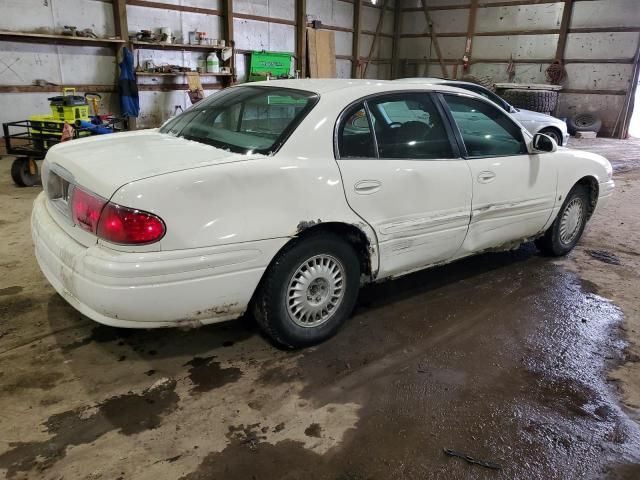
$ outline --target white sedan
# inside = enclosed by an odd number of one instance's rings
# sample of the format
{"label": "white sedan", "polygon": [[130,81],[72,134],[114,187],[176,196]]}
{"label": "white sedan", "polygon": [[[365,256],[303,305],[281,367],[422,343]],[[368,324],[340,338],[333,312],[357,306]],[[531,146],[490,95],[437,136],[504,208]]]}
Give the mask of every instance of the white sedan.
{"label": "white sedan", "polygon": [[48,281],[75,308],[97,322],[118,327],[198,326],[237,317],[251,307],[263,331],[279,346],[298,347],[314,344],[333,335],[353,310],[360,284],[394,277],[489,250],[509,249],[532,239],[545,254],[564,255],[576,245],[590,216],[611,196],[614,187],[610,163],[596,154],[557,148],[555,141],[541,134],[533,136],[494,104],[479,95],[446,86],[358,80],[287,80],[246,84],[229,88],[197,104],[159,129],[94,137],[57,145],[48,152],[43,168],[44,192],[36,199],[32,216],[32,230],[37,260]]}

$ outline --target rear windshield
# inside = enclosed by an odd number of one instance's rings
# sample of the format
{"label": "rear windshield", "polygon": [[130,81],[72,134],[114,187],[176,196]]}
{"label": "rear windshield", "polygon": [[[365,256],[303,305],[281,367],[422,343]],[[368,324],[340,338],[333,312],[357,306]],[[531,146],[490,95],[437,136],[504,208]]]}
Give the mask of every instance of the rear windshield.
{"label": "rear windshield", "polygon": [[161,128],[160,132],[207,144],[239,153],[260,153],[268,155],[276,151],[318,101],[317,94],[299,90],[274,87],[254,86],[244,86],[237,88],[231,88],[212,95],[184,113],[172,119]]}

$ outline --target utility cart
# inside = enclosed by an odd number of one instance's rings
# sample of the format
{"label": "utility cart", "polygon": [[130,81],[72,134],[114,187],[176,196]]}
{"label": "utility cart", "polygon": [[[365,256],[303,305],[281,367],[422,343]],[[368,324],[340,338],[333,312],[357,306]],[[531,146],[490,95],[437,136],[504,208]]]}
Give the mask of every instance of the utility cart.
{"label": "utility cart", "polygon": [[[6,153],[7,155],[16,157],[11,166],[11,175],[15,184],[22,187],[34,186],[40,182],[40,176],[37,161],[43,160],[49,148],[62,141],[62,135],[55,130],[48,130],[56,126],[46,121],[30,119],[12,122],[2,123]],[[100,125],[95,125],[82,121],[77,121],[71,125],[73,129],[72,140],[95,134],[101,134],[122,131],[121,123],[125,120],[113,117],[105,121]]]}
{"label": "utility cart", "polygon": [[[83,96],[75,95],[75,89],[64,89],[63,95],[49,98],[51,110],[51,114],[45,115],[32,115],[26,120],[3,123],[3,133],[7,155],[16,157],[11,168],[11,175],[14,182],[19,186],[25,187],[37,184],[40,180],[39,170],[36,162],[44,158],[49,148],[69,137],[64,135],[65,123],[71,126],[70,138],[73,139],[96,134],[112,133],[121,129],[115,126],[122,120],[109,115],[105,116],[98,115],[98,107],[93,97],[100,96],[88,93]],[[94,115],[90,117],[88,99],[94,101]]]}
{"label": "utility cart", "polygon": [[32,186],[38,183],[40,180],[39,170],[36,161],[43,159],[49,147],[61,140],[50,140],[45,140],[40,133],[33,134],[37,130],[30,120],[19,121],[3,123],[3,131],[6,150],[7,155],[15,156],[16,157],[11,166],[11,176],[15,184],[22,187]]}

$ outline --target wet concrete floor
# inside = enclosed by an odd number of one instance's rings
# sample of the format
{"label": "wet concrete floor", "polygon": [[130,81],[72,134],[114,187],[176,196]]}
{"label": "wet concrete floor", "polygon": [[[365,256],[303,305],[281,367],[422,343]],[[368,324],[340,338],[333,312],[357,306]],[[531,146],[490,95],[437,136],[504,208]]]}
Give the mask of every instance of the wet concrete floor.
{"label": "wet concrete floor", "polygon": [[[101,327],[71,309],[41,278],[29,250],[5,240],[0,264],[0,474],[10,479],[324,479],[339,480],[440,478],[509,479],[640,478],[640,429],[618,405],[616,383],[608,380],[607,371],[627,359],[621,310],[598,293],[600,288],[564,268],[562,261],[541,257],[530,244],[508,253],[487,254],[364,289],[354,315],[336,337],[317,347],[297,352],[278,351],[262,338],[250,318],[190,331],[171,330],[139,331]],[[0,215],[3,235],[28,242],[28,221],[21,217],[36,191],[13,191],[0,164],[0,203],[12,194],[13,206]],[[444,454],[448,448],[500,467],[495,469]]]}

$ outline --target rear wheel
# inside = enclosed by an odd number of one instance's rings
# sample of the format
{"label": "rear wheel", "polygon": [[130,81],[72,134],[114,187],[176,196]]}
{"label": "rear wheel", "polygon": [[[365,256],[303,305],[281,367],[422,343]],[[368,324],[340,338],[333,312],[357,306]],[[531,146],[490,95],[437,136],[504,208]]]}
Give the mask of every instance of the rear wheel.
{"label": "rear wheel", "polygon": [[28,187],[33,186],[40,182],[40,176],[38,171],[38,167],[34,159],[26,157],[18,157],[13,162],[11,168],[11,176],[15,184],[22,187]]}
{"label": "rear wheel", "polygon": [[544,254],[555,256],[563,256],[570,252],[575,246],[579,240],[585,228],[589,213],[589,196],[586,188],[577,184],[567,196],[557,217],[549,229],[545,232],[544,236],[536,240],[536,245]]}
{"label": "rear wheel", "polygon": [[279,346],[287,348],[298,348],[316,344],[334,335],[353,310],[359,289],[360,264],[356,251],[347,243],[334,234],[324,233],[297,240],[283,251],[274,261],[266,273],[257,293],[254,305],[256,320],[265,334]]}

